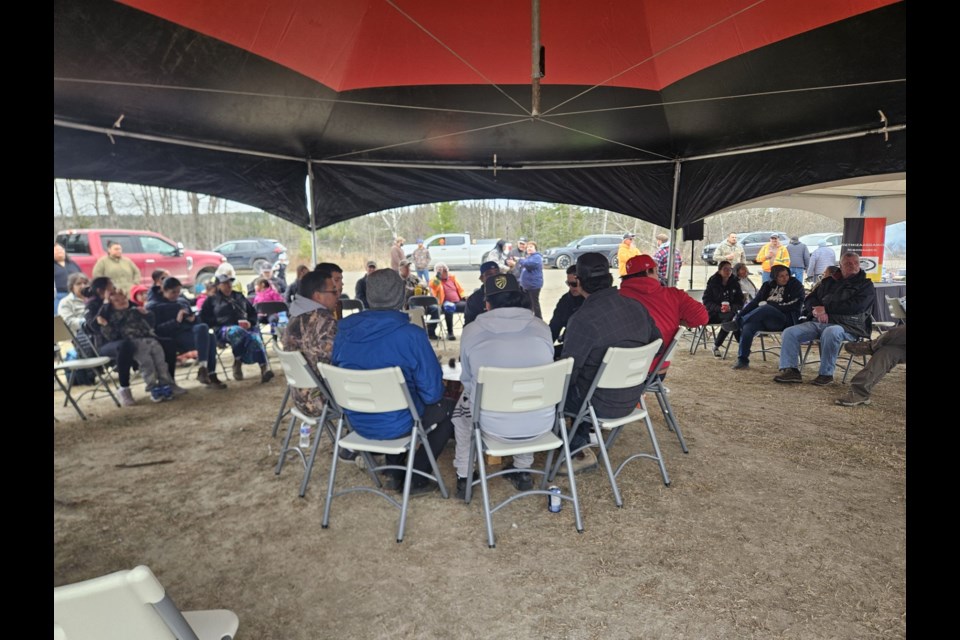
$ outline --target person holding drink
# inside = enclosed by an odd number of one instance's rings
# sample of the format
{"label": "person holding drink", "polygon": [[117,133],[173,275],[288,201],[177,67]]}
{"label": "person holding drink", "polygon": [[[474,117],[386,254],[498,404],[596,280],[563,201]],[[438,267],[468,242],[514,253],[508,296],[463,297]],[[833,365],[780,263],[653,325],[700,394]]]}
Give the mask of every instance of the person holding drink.
{"label": "person holding drink", "polygon": [[[719,263],[717,272],[709,278],[702,299],[709,315],[709,323],[714,324],[723,323],[733,319],[735,315],[744,305],[744,297],[737,277],[733,275],[733,269],[730,261],[724,260]],[[728,334],[727,330],[722,328],[716,333],[713,349],[714,356],[718,358],[722,357],[721,348]],[[739,339],[739,329],[734,334]]]}
{"label": "person holding drink", "polygon": [[265,349],[259,334],[251,330],[257,321],[257,311],[244,295],[233,290],[234,277],[228,274],[217,276],[217,292],[205,300],[200,313],[201,320],[214,329],[218,342],[230,345],[234,356],[233,374],[236,380],[243,380],[242,365],[256,363],[260,366],[262,384],[268,382],[274,375],[267,366]]}

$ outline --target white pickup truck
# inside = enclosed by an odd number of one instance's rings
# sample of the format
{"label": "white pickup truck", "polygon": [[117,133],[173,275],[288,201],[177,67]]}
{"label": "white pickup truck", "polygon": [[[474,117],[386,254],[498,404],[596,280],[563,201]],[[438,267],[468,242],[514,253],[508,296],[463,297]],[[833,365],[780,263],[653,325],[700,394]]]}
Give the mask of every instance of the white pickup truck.
{"label": "white pickup truck", "polygon": [[[461,266],[473,266],[478,267],[482,264],[487,253],[494,248],[497,238],[491,239],[472,240],[470,234],[464,233],[447,233],[430,236],[424,240],[425,247],[429,250],[431,259],[430,264],[431,269],[438,261],[450,267]],[[407,258],[412,260],[412,253],[419,246],[415,243],[407,243],[402,248]]]}

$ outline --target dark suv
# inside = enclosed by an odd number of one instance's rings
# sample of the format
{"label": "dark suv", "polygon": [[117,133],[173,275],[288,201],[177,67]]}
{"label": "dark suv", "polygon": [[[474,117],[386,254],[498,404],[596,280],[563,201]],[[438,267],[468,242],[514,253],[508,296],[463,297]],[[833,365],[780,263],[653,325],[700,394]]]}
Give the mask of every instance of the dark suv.
{"label": "dark suv", "polygon": [[229,263],[236,269],[251,269],[257,273],[265,266],[273,266],[287,250],[279,241],[274,239],[258,238],[243,239],[228,241],[223,243],[213,250],[224,255]]}
{"label": "dark suv", "polygon": [[550,248],[542,253],[544,266],[565,269],[574,264],[580,255],[590,252],[597,252],[607,256],[612,268],[618,268],[617,252],[622,239],[622,235],[600,234],[602,235],[589,235],[571,242],[565,246]]}

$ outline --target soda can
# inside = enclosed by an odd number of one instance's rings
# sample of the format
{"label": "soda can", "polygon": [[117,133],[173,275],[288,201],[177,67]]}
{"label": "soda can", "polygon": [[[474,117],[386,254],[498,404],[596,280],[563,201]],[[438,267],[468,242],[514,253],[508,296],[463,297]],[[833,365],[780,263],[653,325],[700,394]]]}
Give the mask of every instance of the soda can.
{"label": "soda can", "polygon": [[548,498],[548,510],[553,513],[560,512],[562,508],[561,489],[557,486],[553,485],[547,488],[551,495]]}

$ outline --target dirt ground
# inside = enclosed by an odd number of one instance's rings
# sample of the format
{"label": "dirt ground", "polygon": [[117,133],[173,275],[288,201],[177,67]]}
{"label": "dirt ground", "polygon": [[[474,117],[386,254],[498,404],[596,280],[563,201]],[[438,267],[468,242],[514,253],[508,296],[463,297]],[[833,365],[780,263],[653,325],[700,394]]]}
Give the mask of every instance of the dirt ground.
{"label": "dirt ground", "polygon": [[[775,386],[776,361],[756,361],[748,372],[736,372],[703,349],[693,356],[680,348],[667,379],[671,400],[691,450],[685,456],[655,407],[651,415],[673,484],[664,487],[654,461],[632,461],[620,478],[625,507],[617,510],[602,471],[578,475],[585,533],[576,533],[570,503],[553,515],[539,497],[517,501],[494,515],[497,549],[488,549],[478,498],[470,506],[436,493],[412,500],[404,543],[394,542],[399,511],[369,494],[352,494],[335,500],[329,530],[320,529],[330,445],[322,449],[306,498],[297,497],[303,467],[292,457],[280,476],[274,474],[280,440],[269,434],[284,390],[283,375],[263,386],[248,366],[248,378],[222,391],[201,389],[193,379],[180,383],[191,391],[176,401],[155,405],[137,388],[138,406],[120,410],[104,399],[81,403],[91,418],[84,423],[54,394],[54,583],[55,587],[141,564],[149,565],[182,609],[230,608],[240,616],[239,639],[552,637],[563,638],[901,638],[906,630],[905,366],[898,367],[877,386],[871,407],[844,408],[832,404],[844,387]],[[615,462],[650,443],[636,425],[629,426],[610,455]],[[549,271],[542,299],[546,316],[564,288],[560,271]],[[448,486],[454,486],[452,442],[439,460]],[[365,476],[354,465],[344,465],[337,481],[363,482]],[[494,498],[513,492],[511,484],[496,478],[491,483]],[[469,289],[473,273],[457,272]]]}

